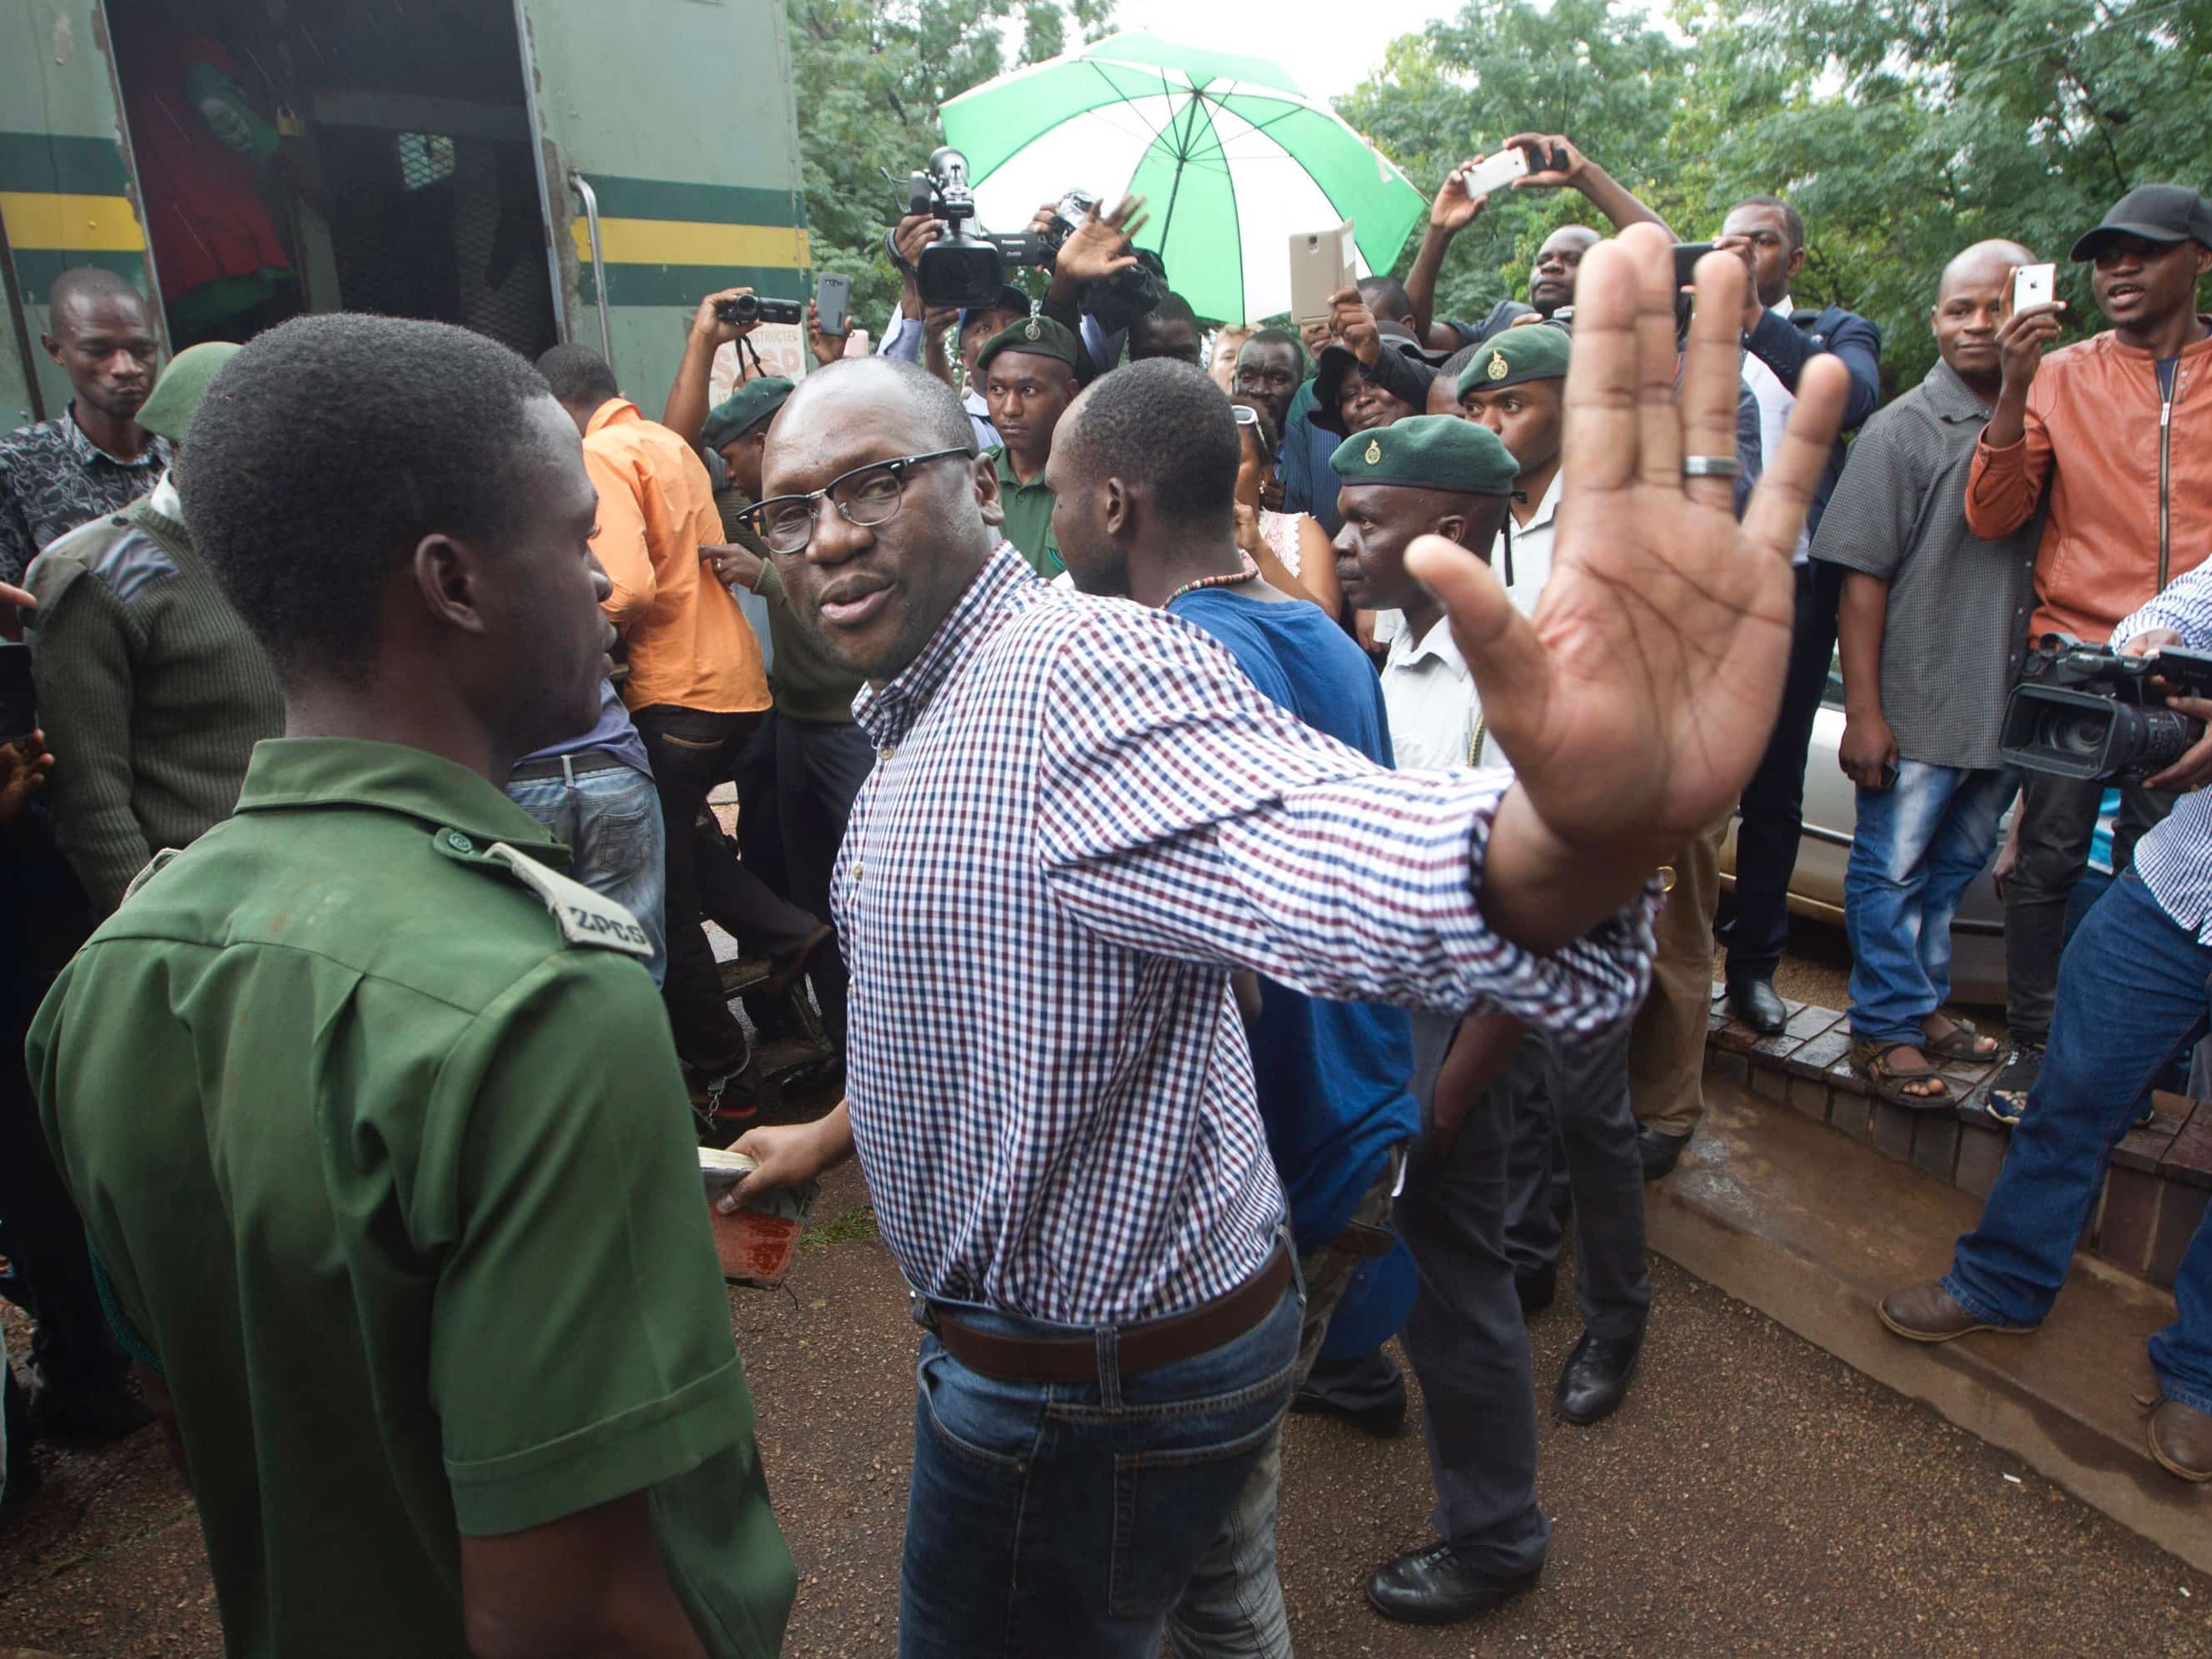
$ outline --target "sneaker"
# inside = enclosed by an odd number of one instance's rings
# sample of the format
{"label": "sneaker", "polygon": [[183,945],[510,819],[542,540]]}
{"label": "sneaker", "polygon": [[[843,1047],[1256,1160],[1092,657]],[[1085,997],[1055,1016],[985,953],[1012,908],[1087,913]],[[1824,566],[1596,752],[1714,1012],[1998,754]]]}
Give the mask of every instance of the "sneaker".
{"label": "sneaker", "polygon": [[1991,1117],[2008,1126],[2018,1124],[2040,1071],[2045,1051],[2043,1044],[2018,1044],[2008,1054],[2001,1072],[1987,1088],[1987,1110]]}

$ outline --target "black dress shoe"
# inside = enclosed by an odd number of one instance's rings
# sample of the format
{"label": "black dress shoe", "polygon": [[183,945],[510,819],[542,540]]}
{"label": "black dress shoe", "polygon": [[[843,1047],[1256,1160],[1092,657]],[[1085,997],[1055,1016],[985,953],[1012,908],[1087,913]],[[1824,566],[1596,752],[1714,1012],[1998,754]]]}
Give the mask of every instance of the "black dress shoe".
{"label": "black dress shoe", "polygon": [[1569,1355],[1557,1383],[1556,1398],[1561,1413],[1569,1422],[1587,1426],[1616,1412],[1624,1399],[1640,1352],[1642,1332],[1627,1338],[1601,1338],[1586,1332]]}
{"label": "black dress shoe", "polygon": [[1727,999],[1736,1018],[1748,1028],[1762,1035],[1779,1034],[1787,1025],[1788,1010],[1767,976],[1746,975],[1727,981]]}
{"label": "black dress shoe", "polygon": [[1524,1316],[1533,1316],[1548,1308],[1555,1300],[1557,1283],[1556,1264],[1547,1264],[1528,1273],[1516,1272],[1515,1275],[1516,1295]]}
{"label": "black dress shoe", "polygon": [[1673,1135],[1649,1128],[1640,1128],[1638,1134],[1638,1145],[1644,1179],[1649,1181],[1661,1178],[1672,1172],[1692,1137],[1688,1134]]}
{"label": "black dress shoe", "polygon": [[1385,1617],[1403,1622],[1434,1625],[1452,1624],[1486,1612],[1536,1587],[1541,1569],[1504,1578],[1484,1574],[1463,1563],[1449,1544],[1441,1543],[1402,1555],[1375,1573],[1366,1585],[1370,1603]]}
{"label": "black dress shoe", "polygon": [[1393,1398],[1371,1407],[1355,1408],[1346,1406],[1309,1384],[1301,1384],[1293,1393],[1290,1409],[1295,1413],[1328,1416],[1347,1424],[1364,1433],[1380,1439],[1395,1438],[1404,1431],[1408,1401],[1402,1387]]}

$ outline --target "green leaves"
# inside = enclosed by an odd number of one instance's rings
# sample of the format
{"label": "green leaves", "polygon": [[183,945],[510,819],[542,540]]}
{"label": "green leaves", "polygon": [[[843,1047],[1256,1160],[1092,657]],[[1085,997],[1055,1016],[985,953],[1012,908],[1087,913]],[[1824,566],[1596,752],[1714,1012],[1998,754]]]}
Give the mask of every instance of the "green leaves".
{"label": "green leaves", "polygon": [[[1792,296],[1800,305],[1844,304],[1883,328],[1885,391],[1916,385],[1936,357],[1926,319],[1942,265],[1974,240],[2008,236],[2058,262],[2076,337],[2101,327],[2083,270],[2063,263],[2073,240],[2130,186],[2153,181],[2212,181],[2211,0],[1679,0],[1663,32],[1637,9],[1592,0],[1559,0],[1546,12],[1524,0],[1470,0],[1456,18],[1395,43],[1382,73],[1339,103],[1343,114],[1431,191],[1456,161],[1519,130],[1565,132],[1690,240],[1711,238],[1732,203],[1755,191],[1787,195],[1806,216],[1809,251]],[[1534,252],[1552,227],[1591,216],[1579,195],[1522,193],[1487,210],[1455,244],[1440,284],[1439,315],[1476,317],[1498,297],[1522,295]]]}

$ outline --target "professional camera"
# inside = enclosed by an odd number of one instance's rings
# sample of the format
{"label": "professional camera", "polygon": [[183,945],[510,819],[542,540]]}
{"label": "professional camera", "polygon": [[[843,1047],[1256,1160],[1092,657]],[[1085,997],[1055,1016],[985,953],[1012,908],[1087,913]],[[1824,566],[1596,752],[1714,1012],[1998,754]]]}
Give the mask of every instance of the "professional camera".
{"label": "professional camera", "polygon": [[2170,765],[2203,735],[2204,723],[2164,706],[2167,696],[2212,697],[2212,654],[2172,648],[2134,657],[2054,633],[2044,635],[2030,653],[2007,705],[2000,736],[2002,757],[2009,764],[2071,779],[2138,781]]}
{"label": "professional camera", "polygon": [[929,215],[945,222],[945,234],[923,250],[911,268],[901,258],[894,240],[890,244],[893,261],[914,272],[921,301],[927,307],[975,307],[993,304],[1006,284],[1005,264],[1048,266],[1066,232],[1053,242],[1027,232],[1006,234],[988,232],[975,222],[975,205],[968,179],[966,158],[949,145],[933,152],[926,171],[908,174],[907,214]]}
{"label": "professional camera", "polygon": [[749,324],[752,323],[799,324],[805,318],[804,304],[795,301],[763,297],[748,294],[715,303],[715,315],[725,323]]}

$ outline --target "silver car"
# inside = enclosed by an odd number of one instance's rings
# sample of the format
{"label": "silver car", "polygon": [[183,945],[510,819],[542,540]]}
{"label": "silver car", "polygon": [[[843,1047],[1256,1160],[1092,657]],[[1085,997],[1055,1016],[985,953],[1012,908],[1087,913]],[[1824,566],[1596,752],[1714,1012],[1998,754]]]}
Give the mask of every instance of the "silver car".
{"label": "silver car", "polygon": [[[1841,678],[1832,669],[1811,738],[1805,777],[1802,834],[1790,891],[1790,911],[1841,927],[1844,923],[1844,879],[1856,820],[1856,787],[1840,769],[1838,757],[1844,725]],[[2003,909],[1986,868],[1966,893],[1953,925],[1952,997],[1963,1003],[2001,1007],[2005,1000]],[[1734,828],[1720,856],[1723,881],[1732,887],[1735,857]]]}

